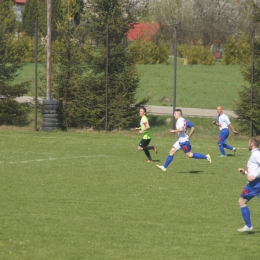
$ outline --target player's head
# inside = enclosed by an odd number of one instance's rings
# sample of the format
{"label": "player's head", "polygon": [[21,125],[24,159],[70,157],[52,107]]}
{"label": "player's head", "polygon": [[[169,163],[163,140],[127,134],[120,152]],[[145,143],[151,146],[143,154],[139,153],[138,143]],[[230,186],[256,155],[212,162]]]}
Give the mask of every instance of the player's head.
{"label": "player's head", "polygon": [[177,119],[181,117],[182,115],[182,110],[180,109],[175,109],[174,114],[175,119]]}
{"label": "player's head", "polygon": [[146,108],[144,107],[140,107],[139,111],[139,115],[142,116],[146,114]]}
{"label": "player's head", "polygon": [[222,106],[218,106],[217,108],[217,112],[220,116],[223,112],[223,110]]}
{"label": "player's head", "polygon": [[248,145],[249,151],[250,151],[256,148],[259,148],[259,143],[260,145],[259,139],[255,137],[252,137],[249,141]]}

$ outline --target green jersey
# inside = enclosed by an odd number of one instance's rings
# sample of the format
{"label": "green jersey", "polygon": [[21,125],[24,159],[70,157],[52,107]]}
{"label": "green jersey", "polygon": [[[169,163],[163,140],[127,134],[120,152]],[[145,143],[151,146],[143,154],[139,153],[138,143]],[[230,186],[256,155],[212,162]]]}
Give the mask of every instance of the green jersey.
{"label": "green jersey", "polygon": [[[141,130],[144,130],[145,129],[148,122],[148,120],[146,116],[144,116],[141,118],[140,125]],[[143,137],[142,139],[151,139],[152,137],[150,130],[149,128],[148,130],[147,130],[142,133]]]}

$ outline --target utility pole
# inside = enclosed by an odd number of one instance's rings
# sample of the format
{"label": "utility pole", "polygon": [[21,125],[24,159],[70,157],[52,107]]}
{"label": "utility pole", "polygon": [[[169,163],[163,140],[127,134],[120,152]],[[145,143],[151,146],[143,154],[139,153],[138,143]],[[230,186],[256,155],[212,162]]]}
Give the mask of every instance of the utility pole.
{"label": "utility pole", "polygon": [[46,99],[49,100],[51,99],[51,82],[52,66],[51,57],[52,47],[51,43],[52,39],[52,27],[51,23],[52,19],[51,15],[52,13],[52,0],[47,0],[47,86]]}
{"label": "utility pole", "polygon": [[[174,26],[174,78],[173,95],[173,113],[174,115],[174,112],[176,108],[176,88],[177,72],[177,41],[178,33],[177,35],[178,26],[176,23]],[[174,129],[175,125],[175,119],[173,115],[173,129]]]}
{"label": "utility pole", "polygon": [[[252,118],[253,103],[254,81],[254,51],[255,53],[254,47],[255,43],[254,45],[255,39],[255,27],[253,24],[252,31],[252,57],[251,74],[251,93],[250,102],[251,116]],[[250,122],[250,137],[254,136],[253,135],[253,122],[251,117]]]}
{"label": "utility pole", "polygon": [[106,116],[105,131],[107,134],[108,126],[108,91],[109,75],[108,67],[109,59],[108,61],[109,57],[109,29],[108,20],[107,18],[106,29],[106,114],[105,112]]}

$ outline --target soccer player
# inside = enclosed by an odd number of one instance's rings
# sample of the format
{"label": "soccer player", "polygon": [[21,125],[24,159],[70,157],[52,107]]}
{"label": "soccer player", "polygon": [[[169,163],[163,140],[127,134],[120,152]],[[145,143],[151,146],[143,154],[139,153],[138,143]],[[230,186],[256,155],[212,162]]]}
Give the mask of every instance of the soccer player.
{"label": "soccer player", "polygon": [[169,165],[172,161],[174,157],[174,154],[181,148],[188,158],[201,159],[205,159],[209,161],[211,164],[211,158],[209,154],[206,155],[198,153],[192,153],[191,150],[191,145],[189,139],[193,133],[194,131],[194,125],[190,125],[191,130],[189,135],[185,134],[188,126],[187,120],[185,120],[182,116],[182,110],[180,109],[175,109],[174,116],[177,121],[176,122],[176,130],[172,130],[169,132],[174,133],[178,133],[178,141],[175,143],[170,151],[168,156],[163,166],[157,165],[157,167],[163,171],[166,171]]}
{"label": "soccer player", "polygon": [[144,151],[148,159],[146,162],[152,162],[152,159],[149,150],[154,150],[157,155],[157,153],[158,151],[156,146],[148,146],[150,142],[152,137],[148,120],[146,116],[146,109],[145,107],[141,107],[139,111],[139,114],[141,118],[140,125],[140,127],[136,127],[135,130],[139,130],[139,134],[140,132],[142,135],[142,139],[139,144],[138,149],[140,151]]}
{"label": "soccer player", "polygon": [[260,159],[259,142],[258,138],[253,137],[249,140],[248,147],[250,152],[251,150],[251,155],[248,161],[246,171],[242,168],[238,168],[239,172],[247,175],[247,181],[248,181],[241,194],[238,202],[240,207],[243,219],[244,219],[245,225],[243,228],[236,230],[239,232],[244,232],[253,231],[253,227],[251,221],[250,215],[250,211],[247,205],[247,204],[250,200],[256,196],[260,199]]}
{"label": "soccer player", "polygon": [[227,144],[227,140],[229,135],[229,128],[231,129],[234,134],[238,134],[238,133],[234,128],[231,123],[228,116],[227,115],[223,113],[223,108],[220,106],[218,106],[217,109],[218,116],[216,121],[213,121],[212,124],[219,126],[220,130],[220,134],[218,138],[218,143],[221,154],[219,157],[226,157],[225,149],[224,148],[231,150],[233,155],[235,155],[236,149],[237,148]]}

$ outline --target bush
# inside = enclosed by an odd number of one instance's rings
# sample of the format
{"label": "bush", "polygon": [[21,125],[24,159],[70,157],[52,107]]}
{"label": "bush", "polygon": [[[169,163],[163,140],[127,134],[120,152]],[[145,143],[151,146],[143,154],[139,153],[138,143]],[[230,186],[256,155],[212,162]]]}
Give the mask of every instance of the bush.
{"label": "bush", "polygon": [[29,105],[25,103],[21,104],[14,100],[9,99],[5,99],[5,100],[0,101],[0,125],[7,125],[24,126],[28,124],[29,122],[28,116],[29,110]]}
{"label": "bush", "polygon": [[[8,42],[7,49],[7,53],[13,54],[12,55],[12,60],[10,56],[10,58],[9,62],[14,62],[31,63],[35,61],[35,38],[29,36],[25,34],[27,33],[23,33],[19,35],[19,38],[10,38]],[[42,46],[41,47],[39,43],[38,50],[38,61],[41,62],[45,62],[46,58],[46,48]]]}
{"label": "bush", "polygon": [[194,65],[195,64],[208,65],[212,65],[215,63],[215,59],[213,57],[209,47],[197,46],[199,45],[193,46],[185,44],[184,44],[179,46],[178,47],[178,54],[180,58],[183,58],[185,63]]}
{"label": "bush", "polygon": [[249,36],[244,35],[244,36],[239,37],[233,36],[229,37],[224,47],[225,52],[222,60],[222,64],[229,65],[229,64],[233,65],[238,64],[249,64],[251,61],[251,40]]}
{"label": "bush", "polygon": [[134,42],[130,43],[129,48],[136,60],[136,63],[141,64],[163,64],[161,63],[167,64],[168,59],[169,51],[168,47],[162,42],[161,42],[157,45],[154,43],[150,41],[139,40]]}

